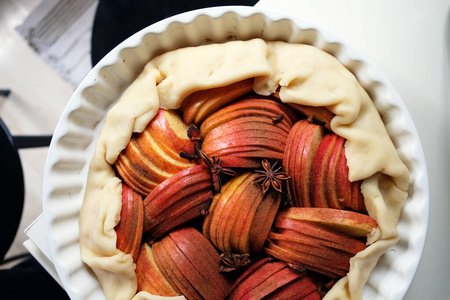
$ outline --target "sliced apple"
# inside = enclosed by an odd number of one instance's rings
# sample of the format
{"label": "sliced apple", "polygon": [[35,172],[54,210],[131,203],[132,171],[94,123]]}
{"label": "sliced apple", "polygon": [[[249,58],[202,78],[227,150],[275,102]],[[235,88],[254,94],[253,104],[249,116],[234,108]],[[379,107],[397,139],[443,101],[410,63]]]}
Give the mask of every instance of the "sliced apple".
{"label": "sliced apple", "polygon": [[[153,245],[155,258],[160,257],[159,261],[157,260],[158,265],[168,273],[170,277],[177,286],[184,296],[189,299],[202,299],[202,297],[192,284],[186,277],[189,272],[189,265],[183,259],[183,255],[176,251],[176,247],[170,237],[166,236],[166,237],[162,239]],[[180,265],[180,260],[183,262]]]}
{"label": "sliced apple", "polygon": [[143,207],[142,196],[131,189],[124,181],[122,184],[122,207],[120,215],[120,220],[115,229],[117,236],[116,248],[123,252],[132,256],[135,263],[139,252],[143,228]]}
{"label": "sliced apple", "polygon": [[203,90],[196,92],[190,95],[184,100],[182,105],[183,119],[186,124],[195,123],[193,124],[199,125],[210,115],[221,108],[233,102],[247,94],[253,91],[253,78],[243,80],[226,86]]}
{"label": "sliced apple", "polygon": [[156,239],[175,227],[202,215],[202,209],[208,200],[214,195],[211,174],[208,167],[204,165],[197,165],[181,171],[170,177],[155,188],[144,200],[144,232],[152,239]]}
{"label": "sliced apple", "polygon": [[158,266],[154,257],[152,248],[147,243],[143,243],[141,247],[136,263],[137,288],[138,292],[145,291],[153,295],[166,296],[168,297],[182,295],[174,289],[169,282],[165,277]]}
{"label": "sliced apple", "polygon": [[308,207],[312,206],[310,198],[310,194],[311,168],[313,164],[314,157],[321,141],[324,135],[323,127],[313,123],[310,121],[305,119],[297,122],[292,128],[287,139],[284,153],[283,164],[284,171],[291,177],[287,189],[289,198],[291,199],[295,206],[299,206]]}
{"label": "sliced apple", "polygon": [[328,175],[328,166],[330,158],[333,152],[334,145],[338,137],[337,135],[333,134],[326,134],[321,141],[314,157],[311,169],[311,201],[314,207],[329,207],[328,200],[328,193],[327,188],[326,179]]}
{"label": "sliced apple", "polygon": [[157,114],[150,122],[146,128],[142,133],[135,133],[127,146],[119,155],[115,165],[118,173],[130,186],[134,190],[145,196],[160,183],[174,174],[186,168],[194,165],[194,163],[180,156],[180,152],[187,153],[194,153],[195,149],[194,146],[195,142],[190,140],[187,134],[188,127],[183,122],[179,116],[175,111],[171,110],[160,109]]}
{"label": "sliced apple", "polygon": [[[260,185],[254,181],[259,174],[255,173],[246,172],[233,178],[222,187],[222,192],[214,196],[210,211],[203,224],[203,233],[221,252],[247,254],[260,252],[262,245],[270,232],[270,226],[273,222],[277,210],[281,201],[281,194],[275,191],[270,191],[264,194]],[[265,222],[264,226],[258,226]]]}
{"label": "sliced apple", "polygon": [[340,232],[353,237],[365,237],[371,233],[377,226],[377,223],[375,219],[365,214],[352,211],[329,208],[303,208],[291,207],[279,212],[277,217],[283,217],[322,225],[327,228]]}
{"label": "sliced apple", "polygon": [[154,244],[155,258],[159,257],[166,260],[164,268],[167,272],[172,274],[174,280],[178,285],[178,287],[188,299],[224,299],[229,288],[229,284],[224,275],[219,272],[220,257],[217,251],[203,235],[192,227],[180,227],[170,233],[162,239]]}
{"label": "sliced apple", "polygon": [[268,243],[266,244],[264,249],[265,253],[283,261],[297,265],[301,266],[312,271],[325,275],[331,278],[337,278],[345,276],[348,271],[337,267],[331,266],[327,260],[322,258],[288,248],[283,247],[268,239]]}
{"label": "sliced apple", "polygon": [[[188,278],[205,299],[220,299],[228,293],[229,288],[229,284],[224,275],[219,272],[219,268],[221,260],[217,251],[209,241],[198,231],[190,227],[184,227],[170,232],[169,236],[174,242],[192,267],[196,270],[200,276],[198,280]],[[194,272],[189,275],[192,276]]]}
{"label": "sliced apple", "polygon": [[268,258],[263,258],[251,265],[236,281],[236,282],[230,290],[230,294],[229,299],[300,299],[319,289],[313,282],[312,279],[303,273],[299,273],[288,267],[286,263],[279,261],[272,260]]}
{"label": "sliced apple", "polygon": [[275,223],[275,227],[279,229],[287,229],[304,235],[308,235],[317,239],[320,239],[320,243],[330,247],[334,248],[351,253],[355,254],[365,249],[367,245],[363,241],[357,238],[349,236],[340,232],[325,228],[321,225],[294,219],[282,217],[283,216],[277,217]]}
{"label": "sliced apple", "polygon": [[201,134],[205,137],[211,130],[233,119],[237,119],[246,116],[259,116],[267,118],[271,120],[280,127],[287,129],[291,128],[298,118],[294,111],[281,103],[271,99],[260,97],[248,97],[225,107],[212,114],[206,119],[203,122],[200,127]]}
{"label": "sliced apple", "polygon": [[[318,287],[308,275],[304,277],[298,277],[294,280],[285,285],[281,288],[266,296],[264,299],[269,300],[281,300],[300,299],[304,300],[305,299],[321,299],[320,295],[318,292]],[[309,298],[311,294],[317,295],[319,298]]]}

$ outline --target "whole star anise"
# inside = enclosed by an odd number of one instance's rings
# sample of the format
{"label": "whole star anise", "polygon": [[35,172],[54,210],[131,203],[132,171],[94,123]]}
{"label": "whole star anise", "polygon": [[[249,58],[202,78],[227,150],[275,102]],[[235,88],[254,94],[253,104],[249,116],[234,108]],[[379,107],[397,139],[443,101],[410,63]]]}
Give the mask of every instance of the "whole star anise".
{"label": "whole star anise", "polygon": [[267,159],[262,160],[262,166],[265,170],[255,170],[256,173],[260,173],[262,175],[258,175],[255,179],[255,182],[261,183],[264,194],[268,191],[271,186],[278,192],[282,192],[282,181],[286,180],[290,178],[286,173],[280,171],[282,166],[277,167],[278,162],[274,162],[273,167]]}
{"label": "whole star anise", "polygon": [[222,272],[230,272],[247,265],[251,262],[249,254],[238,254],[226,253],[222,253],[220,257],[221,257],[221,263],[219,271]]}
{"label": "whole star anise", "polygon": [[233,170],[229,168],[223,168],[221,164],[221,159],[216,156],[212,156],[211,158],[203,151],[199,149],[197,149],[198,155],[204,162],[206,166],[208,166],[210,170],[212,177],[214,190],[219,193],[221,191],[222,183],[222,179],[224,175],[235,176],[236,174],[237,173]]}

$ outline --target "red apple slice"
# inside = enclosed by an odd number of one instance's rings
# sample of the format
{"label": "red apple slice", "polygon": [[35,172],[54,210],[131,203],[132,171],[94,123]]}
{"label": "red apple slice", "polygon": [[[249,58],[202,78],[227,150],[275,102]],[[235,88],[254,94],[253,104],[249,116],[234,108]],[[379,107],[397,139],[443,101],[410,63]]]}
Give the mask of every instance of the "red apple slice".
{"label": "red apple slice", "polygon": [[[257,286],[261,284],[265,279],[271,276],[280,270],[284,269],[286,266],[284,263],[272,261],[272,262],[267,261],[261,265],[257,265],[258,267],[257,269],[253,268],[253,272],[243,280],[237,279],[241,282],[238,286],[234,286],[229,297],[230,300],[239,299],[247,299],[246,296],[249,292]],[[253,299],[249,297],[248,299]]]}
{"label": "red apple slice", "polygon": [[283,289],[284,286],[297,279],[300,275],[288,267],[284,264],[283,268],[272,275],[267,277],[263,282],[256,286],[248,292],[245,296],[245,298],[250,299],[265,299],[269,295],[275,291],[279,289]]}
{"label": "red apple slice", "polygon": [[371,233],[377,226],[377,223],[375,219],[367,215],[358,212],[329,208],[303,208],[291,207],[278,213],[278,217],[288,218],[312,223],[324,226],[325,227],[345,234],[354,237],[365,237]]}
{"label": "red apple slice", "polygon": [[132,189],[145,196],[160,183],[174,174],[186,168],[194,165],[194,163],[180,156],[180,152],[191,153],[195,152],[194,145],[194,141],[191,141],[187,135],[187,127],[175,111],[160,109],[142,133],[134,133],[126,148],[119,155],[115,165],[118,173],[123,179]]}
{"label": "red apple slice", "polygon": [[141,247],[136,263],[137,288],[138,292],[145,291],[153,295],[166,296],[168,297],[182,295],[176,291],[165,277],[158,266],[154,257],[152,249],[148,244],[144,243]]}
{"label": "red apple slice", "polygon": [[316,292],[320,300],[320,296],[317,291],[318,287],[314,283],[311,278],[312,277],[307,276],[303,277],[299,276],[297,279],[285,285],[281,288],[266,296],[264,299],[269,300],[281,300],[302,299],[306,299],[303,297],[309,297],[309,295]]}
{"label": "red apple slice", "polygon": [[[250,97],[227,106],[221,109],[204,120],[200,128],[202,136],[206,136],[211,130],[233,119],[237,119],[244,116],[259,116],[269,118],[270,120],[274,120],[274,123],[289,129],[298,119],[295,113],[288,107],[276,101],[270,99],[259,97]],[[283,118],[279,116],[283,114]],[[279,117],[282,120],[278,120]]]}
{"label": "red apple slice", "polygon": [[190,264],[186,260],[183,254],[178,251],[178,248],[171,238],[166,236],[158,243],[161,243],[165,253],[164,253],[166,268],[171,270],[176,281],[179,285],[178,287],[182,292],[185,297],[189,299],[202,299],[201,295],[193,285],[187,278],[192,270]]}
{"label": "red apple slice", "polygon": [[311,169],[311,201],[314,207],[329,207],[327,198],[328,196],[326,181],[328,174],[328,168],[329,160],[333,151],[334,145],[336,141],[338,136],[334,134],[326,134],[323,138],[320,144],[314,157]]}
{"label": "red apple slice", "polygon": [[340,155],[340,153],[344,151],[344,138],[338,136],[334,145],[333,150],[329,159],[327,171],[327,175],[325,179],[326,184],[327,188],[327,198],[329,207],[337,209],[345,209],[345,199],[339,197],[338,192],[339,186],[342,185],[348,184],[348,177],[339,177],[337,169],[338,167],[338,162]]}
{"label": "red apple slice", "polygon": [[184,100],[182,105],[183,119],[186,124],[190,124],[193,123],[197,125],[201,124],[204,119],[216,111],[230,103],[253,91],[253,78],[243,80],[226,86],[203,90],[194,93],[190,95]]}
{"label": "red apple slice", "polygon": [[289,135],[285,150],[283,162],[286,172],[291,178],[290,182],[288,184],[288,189],[289,195],[295,206],[311,207],[310,193],[310,180],[311,168],[313,164],[313,160],[324,134],[323,128],[316,124],[312,123],[308,120],[301,120],[294,125]]}
{"label": "red apple slice", "polygon": [[328,261],[321,259],[317,257],[288,249],[282,247],[278,245],[270,240],[269,240],[264,249],[265,253],[270,255],[281,260],[297,265],[303,266],[307,269],[323,274],[332,278],[334,278],[346,276],[347,271],[340,268],[337,268],[329,265]]}
{"label": "red apple slice", "polygon": [[120,220],[115,229],[117,236],[116,248],[123,252],[132,256],[135,263],[136,261],[140,248],[143,226],[143,220],[144,218],[142,198],[139,194],[133,191],[124,181],[122,184],[122,207],[120,215]]}
{"label": "red apple slice", "polygon": [[[169,236],[177,247],[176,251],[185,255],[179,263],[186,264],[189,271],[185,276],[205,299],[223,299],[228,292],[229,288],[229,284],[223,275],[219,272],[220,256],[208,240],[198,231],[190,227],[184,227],[169,233]],[[211,259],[212,255],[216,258]],[[199,245],[194,244],[199,243]]]}
{"label": "red apple slice", "polygon": [[[366,244],[358,239],[333,230],[324,228],[320,225],[309,223],[304,221],[281,217],[277,217],[275,223],[275,227],[279,228],[280,232],[284,232],[280,229],[288,229],[297,233],[310,236],[320,240],[321,243],[330,247],[334,248],[351,253],[355,254],[365,249],[366,248]],[[299,237],[301,235],[296,235]]]}

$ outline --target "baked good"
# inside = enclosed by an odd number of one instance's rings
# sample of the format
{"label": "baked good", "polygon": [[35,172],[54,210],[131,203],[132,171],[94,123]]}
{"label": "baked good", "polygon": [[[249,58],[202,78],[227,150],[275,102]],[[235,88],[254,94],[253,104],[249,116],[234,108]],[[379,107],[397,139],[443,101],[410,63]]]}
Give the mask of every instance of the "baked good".
{"label": "baked good", "polygon": [[184,48],[165,53],[151,60],[133,83],[124,93],[118,102],[109,112],[103,125],[90,166],[86,191],[79,218],[81,255],[83,259],[95,272],[108,299],[125,299],[151,297],[145,293],[136,294],[137,282],[133,257],[117,249],[115,228],[119,221],[122,203],[122,186],[113,166],[121,152],[128,144],[133,132],[142,132],[160,108],[176,110],[181,107],[184,99],[195,92],[225,86],[253,77],[253,91],[259,95],[268,96],[277,92],[282,102],[315,107],[324,107],[335,115],[329,125],[333,133],[346,139],[345,150],[349,170],[348,177],[351,182],[362,181],[361,189],[368,215],[377,220],[377,227],[367,237],[368,247],[350,259],[350,268],[348,274],[335,283],[323,299],[361,299],[363,287],[380,256],[399,239],[396,228],[402,207],[406,199],[409,182],[409,172],[397,153],[379,114],[370,98],[351,72],[332,56],[312,46],[301,44],[291,44],[283,42],[269,42],[259,39],[246,41],[232,41],[226,43]]}

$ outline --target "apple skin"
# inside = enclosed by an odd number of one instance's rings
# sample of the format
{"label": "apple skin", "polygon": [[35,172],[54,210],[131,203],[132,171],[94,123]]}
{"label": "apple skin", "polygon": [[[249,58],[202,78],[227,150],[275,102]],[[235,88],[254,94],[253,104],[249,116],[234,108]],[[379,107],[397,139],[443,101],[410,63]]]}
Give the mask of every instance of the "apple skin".
{"label": "apple skin", "polygon": [[144,223],[143,230],[150,239],[155,240],[159,238],[172,229],[196,218],[202,216],[202,210],[209,198],[214,196],[212,179],[210,171],[208,167],[204,165],[197,165],[185,169],[173,175],[157,186],[144,200]]}
{"label": "apple skin", "polygon": [[286,262],[301,266],[312,271],[317,272],[332,278],[344,277],[349,270],[351,258],[359,252],[364,250],[367,246],[360,238],[363,233],[372,232],[367,226],[374,226],[374,220],[368,216],[356,212],[325,208],[302,208],[293,207],[280,211],[277,215],[273,231],[269,234],[268,241],[263,248],[265,253]]}
{"label": "apple skin", "polygon": [[160,267],[163,274],[166,273],[181,292],[189,299],[224,299],[230,287],[228,281],[224,275],[219,272],[220,261],[220,255],[212,245],[202,234],[192,227],[179,227],[171,232],[153,245],[155,260]]}
{"label": "apple skin", "polygon": [[311,192],[312,206],[317,207],[329,207],[328,198],[328,187],[326,181],[328,175],[328,166],[330,158],[333,152],[333,148],[337,140],[338,136],[334,134],[326,134],[321,141],[318,148],[313,160],[311,171]]}
{"label": "apple skin", "polygon": [[298,119],[295,113],[290,109],[284,105],[272,99],[268,98],[252,96],[238,101],[217,111],[204,120],[200,127],[201,134],[204,138],[202,145],[202,150],[209,156],[216,156],[222,159],[223,166],[231,168],[258,168],[262,159],[282,160],[288,134],[292,126]]}
{"label": "apple skin", "polygon": [[176,291],[167,280],[164,276],[157,264],[155,260],[151,246],[146,243],[143,243],[140,249],[139,255],[136,262],[136,274],[137,278],[138,292],[145,291],[151,294],[156,295],[169,297],[181,295],[181,293]]}
{"label": "apple skin", "polygon": [[232,300],[243,299],[301,299],[318,290],[318,288],[311,278],[290,268],[286,263],[265,257],[254,263],[245,271],[238,278],[233,286],[231,287],[228,299]]}
{"label": "apple skin", "polygon": [[345,139],[333,133],[327,133],[322,139],[316,152],[312,164],[310,178],[310,195],[312,206],[317,207],[343,209],[348,209],[365,213],[366,209],[364,203],[364,198],[361,192],[360,188],[362,181],[349,182],[349,169],[347,165],[347,160],[345,154]]}
{"label": "apple skin", "polygon": [[148,125],[142,133],[134,133],[125,149],[119,155],[115,165],[117,171],[121,178],[134,190],[144,196],[148,195],[157,185],[174,174],[188,167],[195,165],[195,162],[192,162],[180,156],[180,152],[189,153],[195,153],[195,142],[190,139],[187,134],[188,126],[184,124],[180,117],[176,112],[171,110],[160,109],[155,117],[150,121]]}
{"label": "apple skin", "polygon": [[315,155],[324,135],[324,131],[323,127],[314,123],[307,119],[303,119],[294,124],[294,125],[290,131],[286,143],[283,160],[283,170],[289,175],[291,179],[287,184],[288,197],[292,200],[294,206],[304,207],[308,207],[312,206],[310,196],[311,167],[312,168]]}
{"label": "apple skin", "polygon": [[290,207],[279,212],[277,216],[297,220],[306,221],[306,222],[319,224],[327,228],[337,231],[352,237],[366,237],[377,227],[377,223],[375,219],[365,214],[352,211],[329,208],[314,208]]}
{"label": "apple skin", "polygon": [[210,208],[209,213],[205,218],[203,225],[203,233],[211,242],[216,247],[222,252],[246,254],[261,252],[263,244],[269,233],[272,224],[281,201],[281,194],[273,190],[269,190],[265,195],[260,184],[255,182],[258,173],[245,172],[229,180],[222,188],[221,193],[215,195]]}
{"label": "apple skin", "polygon": [[226,86],[203,90],[194,93],[190,95],[184,100],[182,105],[183,117],[183,121],[187,124],[191,124],[200,125],[208,116],[227,105],[248,94],[253,91],[253,78],[249,78]]}
{"label": "apple skin", "polygon": [[283,118],[275,123],[280,127],[288,131],[299,118],[293,110],[276,100],[270,98],[258,96],[252,96],[240,100],[225,107],[208,116],[203,122],[200,127],[201,134],[204,137],[213,129],[233,119],[236,119],[245,116],[260,116],[271,119],[282,114]]}
{"label": "apple skin", "polygon": [[116,247],[123,252],[132,256],[135,263],[139,252],[143,227],[143,204],[141,195],[133,191],[126,183],[122,182],[122,206],[119,223],[115,227],[117,238]]}

